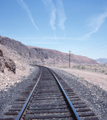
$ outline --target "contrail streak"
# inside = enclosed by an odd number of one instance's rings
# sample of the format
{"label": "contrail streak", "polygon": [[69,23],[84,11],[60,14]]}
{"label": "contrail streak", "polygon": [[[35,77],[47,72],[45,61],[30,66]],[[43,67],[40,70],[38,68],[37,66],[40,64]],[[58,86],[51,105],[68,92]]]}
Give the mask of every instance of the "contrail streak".
{"label": "contrail streak", "polygon": [[17,1],[27,13],[33,25],[39,32],[43,37],[44,39],[44,35],[43,35],[35,24],[31,13],[26,3],[22,0],[17,0]]}
{"label": "contrail streak", "polygon": [[17,1],[21,6],[27,13],[32,23],[37,30],[39,30],[37,26],[35,24],[31,13],[26,3],[22,0],[17,0]]}

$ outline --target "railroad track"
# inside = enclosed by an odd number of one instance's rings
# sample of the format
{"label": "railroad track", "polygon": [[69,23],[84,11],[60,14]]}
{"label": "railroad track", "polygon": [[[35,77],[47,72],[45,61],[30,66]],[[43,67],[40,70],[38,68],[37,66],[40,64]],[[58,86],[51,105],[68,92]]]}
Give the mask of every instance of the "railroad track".
{"label": "railroad track", "polygon": [[7,112],[5,114],[7,117],[1,120],[98,120],[98,119],[95,115],[87,106],[74,92],[58,75],[49,69],[45,68],[46,67],[41,67],[41,70],[37,80],[35,80],[35,87],[34,85],[30,85],[27,90],[26,92],[22,93],[23,95],[21,98],[17,99],[11,109]]}

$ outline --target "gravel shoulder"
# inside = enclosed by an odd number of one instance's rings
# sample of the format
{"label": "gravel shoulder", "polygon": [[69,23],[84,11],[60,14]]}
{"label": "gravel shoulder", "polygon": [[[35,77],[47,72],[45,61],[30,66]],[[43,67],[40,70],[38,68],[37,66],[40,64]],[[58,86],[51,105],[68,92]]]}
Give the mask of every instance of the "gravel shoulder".
{"label": "gravel shoulder", "polygon": [[[96,115],[99,119],[100,120],[107,120],[107,91],[105,87],[106,87],[106,85],[103,89],[103,84],[101,88],[100,83],[100,82],[103,83],[103,82],[99,80],[98,83],[99,84],[95,84],[98,82],[96,80],[95,82],[91,80],[91,81],[87,79],[83,79],[83,76],[80,76],[84,73],[81,74],[77,72],[75,70],[75,74],[71,69],[71,71],[66,69],[67,70],[63,69],[59,68],[60,69],[56,68],[50,68],[53,69],[60,77],[61,75],[61,77],[75,92],[90,108]],[[92,77],[92,74],[88,75]],[[84,74],[86,75],[85,72]],[[106,84],[107,86],[107,81]],[[79,76],[77,75],[79,74]]]}
{"label": "gravel shoulder", "polygon": [[[36,67],[32,67],[32,71],[27,75],[22,77],[21,78],[17,83],[17,79],[16,82],[14,80],[14,84],[10,86],[7,88],[1,90],[0,93],[0,118],[4,118],[4,116],[5,118],[4,113],[8,111],[9,107],[10,109],[11,107],[14,103],[15,99],[19,98],[22,92],[26,90],[25,89],[29,86],[32,81],[37,75],[39,71],[39,68],[35,66]],[[11,80],[10,82],[12,82]]]}

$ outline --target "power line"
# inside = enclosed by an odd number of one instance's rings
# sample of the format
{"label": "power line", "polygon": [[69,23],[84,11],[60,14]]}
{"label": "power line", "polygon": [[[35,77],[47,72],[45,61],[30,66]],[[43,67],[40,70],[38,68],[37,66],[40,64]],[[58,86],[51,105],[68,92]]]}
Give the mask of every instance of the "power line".
{"label": "power line", "polygon": [[71,51],[69,51],[69,67],[70,69],[70,65],[71,57]]}
{"label": "power line", "polygon": [[107,45],[107,43],[105,43],[99,46],[96,46],[91,48],[79,51],[74,52],[76,51],[72,52],[75,53],[87,51],[95,49],[97,49],[104,46],[107,47],[107,46],[104,45]]}

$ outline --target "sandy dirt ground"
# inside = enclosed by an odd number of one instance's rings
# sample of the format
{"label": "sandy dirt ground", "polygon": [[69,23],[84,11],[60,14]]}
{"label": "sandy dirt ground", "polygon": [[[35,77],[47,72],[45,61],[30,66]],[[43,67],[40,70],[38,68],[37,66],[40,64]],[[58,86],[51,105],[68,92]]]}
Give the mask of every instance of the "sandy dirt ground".
{"label": "sandy dirt ground", "polygon": [[107,92],[107,75],[105,75],[101,73],[97,73],[89,71],[77,70],[77,69],[63,68],[59,68],[57,69],[63,70],[76,76],[79,78],[81,78],[93,84],[98,86],[104,90],[106,90]]}

